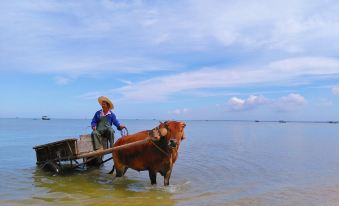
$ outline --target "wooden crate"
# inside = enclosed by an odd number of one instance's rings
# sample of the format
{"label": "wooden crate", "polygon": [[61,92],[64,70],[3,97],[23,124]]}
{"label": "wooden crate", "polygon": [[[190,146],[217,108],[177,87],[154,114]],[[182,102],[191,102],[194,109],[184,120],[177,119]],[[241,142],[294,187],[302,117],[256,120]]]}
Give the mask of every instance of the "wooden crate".
{"label": "wooden crate", "polygon": [[59,160],[57,161],[68,160],[72,159],[76,156],[77,152],[77,139],[75,138],[69,138],[71,139],[66,139],[42,145],[39,145],[32,148],[36,151],[37,164],[41,164],[46,162],[48,161]]}
{"label": "wooden crate", "polygon": [[93,144],[92,140],[91,135],[80,135],[80,137],[77,141],[77,155],[78,155],[91,152],[94,151]]}

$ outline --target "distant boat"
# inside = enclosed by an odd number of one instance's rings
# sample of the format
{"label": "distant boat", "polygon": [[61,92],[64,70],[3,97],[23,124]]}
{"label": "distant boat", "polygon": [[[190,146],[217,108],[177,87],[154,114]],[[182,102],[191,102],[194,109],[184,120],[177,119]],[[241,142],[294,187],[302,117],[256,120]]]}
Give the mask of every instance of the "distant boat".
{"label": "distant boat", "polygon": [[47,116],[42,116],[42,120],[49,120],[51,119]]}
{"label": "distant boat", "polygon": [[279,123],[285,123],[287,122],[283,120],[279,120]]}
{"label": "distant boat", "polygon": [[255,122],[261,122],[259,120],[255,120]]}

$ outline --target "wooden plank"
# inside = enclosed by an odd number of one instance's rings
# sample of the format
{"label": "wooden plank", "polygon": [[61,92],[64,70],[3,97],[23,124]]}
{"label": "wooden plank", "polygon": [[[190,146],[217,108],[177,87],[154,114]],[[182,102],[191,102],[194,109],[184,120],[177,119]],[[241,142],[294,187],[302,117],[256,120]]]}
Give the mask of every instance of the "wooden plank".
{"label": "wooden plank", "polygon": [[93,142],[91,136],[92,135],[80,135],[80,139],[77,140],[77,155],[83,154],[86,153],[92,152],[94,151],[93,146]]}
{"label": "wooden plank", "polygon": [[[57,161],[72,160],[84,158],[94,157],[101,156],[106,154],[111,153],[116,150],[124,149],[128,148],[132,146],[142,145],[150,141],[150,137],[146,139],[129,143],[111,148],[106,149],[99,151],[93,151],[86,152],[87,150],[82,151],[85,153],[81,153],[75,154],[76,151],[73,152],[71,148],[67,148],[65,144],[70,143],[69,141],[75,141],[78,139],[67,139],[47,144],[34,147],[37,153],[37,163],[39,164],[48,160]],[[58,157],[58,155],[56,155],[56,152],[62,152],[60,151],[58,150],[61,149],[67,149],[72,151],[68,151],[72,154],[67,154],[67,152],[62,153],[63,155]],[[87,141],[90,136],[88,137],[89,136],[85,137],[86,141]],[[56,150],[52,147],[58,147],[60,148]],[[54,150],[50,151],[51,148],[53,148]]]}
{"label": "wooden plank", "polygon": [[151,139],[145,139],[143,140],[138,141],[130,143],[129,143],[122,145],[107,149],[106,149],[99,151],[95,151],[83,154],[77,155],[76,158],[77,159],[91,157],[95,156],[99,156],[113,152],[114,150],[118,150],[127,148],[131,146],[133,146],[142,145],[146,143]]}
{"label": "wooden plank", "polygon": [[111,152],[115,149],[114,148],[110,148],[108,149],[107,149],[99,151],[96,150],[96,151],[91,152],[77,155],[76,158],[76,159],[85,158],[99,156],[110,153]]}
{"label": "wooden plank", "polygon": [[38,146],[33,147],[33,149],[41,149],[43,147],[52,146],[62,143],[70,141],[75,141],[78,139],[74,138],[67,138],[69,139],[59,140],[61,141],[56,141],[54,142],[41,145],[36,145]]}

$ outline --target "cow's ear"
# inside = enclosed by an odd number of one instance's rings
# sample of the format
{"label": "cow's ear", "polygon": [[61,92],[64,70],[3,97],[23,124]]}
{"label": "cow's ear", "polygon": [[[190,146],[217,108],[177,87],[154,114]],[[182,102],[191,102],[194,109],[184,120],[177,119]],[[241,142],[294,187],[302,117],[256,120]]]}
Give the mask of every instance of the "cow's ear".
{"label": "cow's ear", "polygon": [[159,132],[161,136],[166,136],[168,132],[166,128],[161,128],[160,127]]}

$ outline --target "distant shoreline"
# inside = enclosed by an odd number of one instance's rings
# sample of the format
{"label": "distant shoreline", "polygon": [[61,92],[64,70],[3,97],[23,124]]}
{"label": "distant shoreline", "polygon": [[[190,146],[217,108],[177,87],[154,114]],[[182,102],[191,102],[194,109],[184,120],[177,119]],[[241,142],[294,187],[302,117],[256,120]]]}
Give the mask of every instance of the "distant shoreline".
{"label": "distant shoreline", "polygon": [[[320,123],[325,124],[323,123],[334,124],[339,124],[339,120],[331,120],[325,121],[309,120],[311,121],[303,120],[235,120],[230,119],[226,120],[201,119],[197,120],[193,119],[176,119],[174,120],[181,121],[205,121],[224,122],[245,122],[264,123]],[[90,118],[51,118],[51,120],[86,120],[90,121],[92,119]],[[121,119],[122,121],[126,120],[128,121],[132,120],[143,121],[167,121],[163,119],[141,119],[137,118],[135,119]],[[35,118],[17,117],[3,117],[5,118],[0,118],[1,119],[24,119],[39,120],[44,121],[40,119],[42,118]]]}

